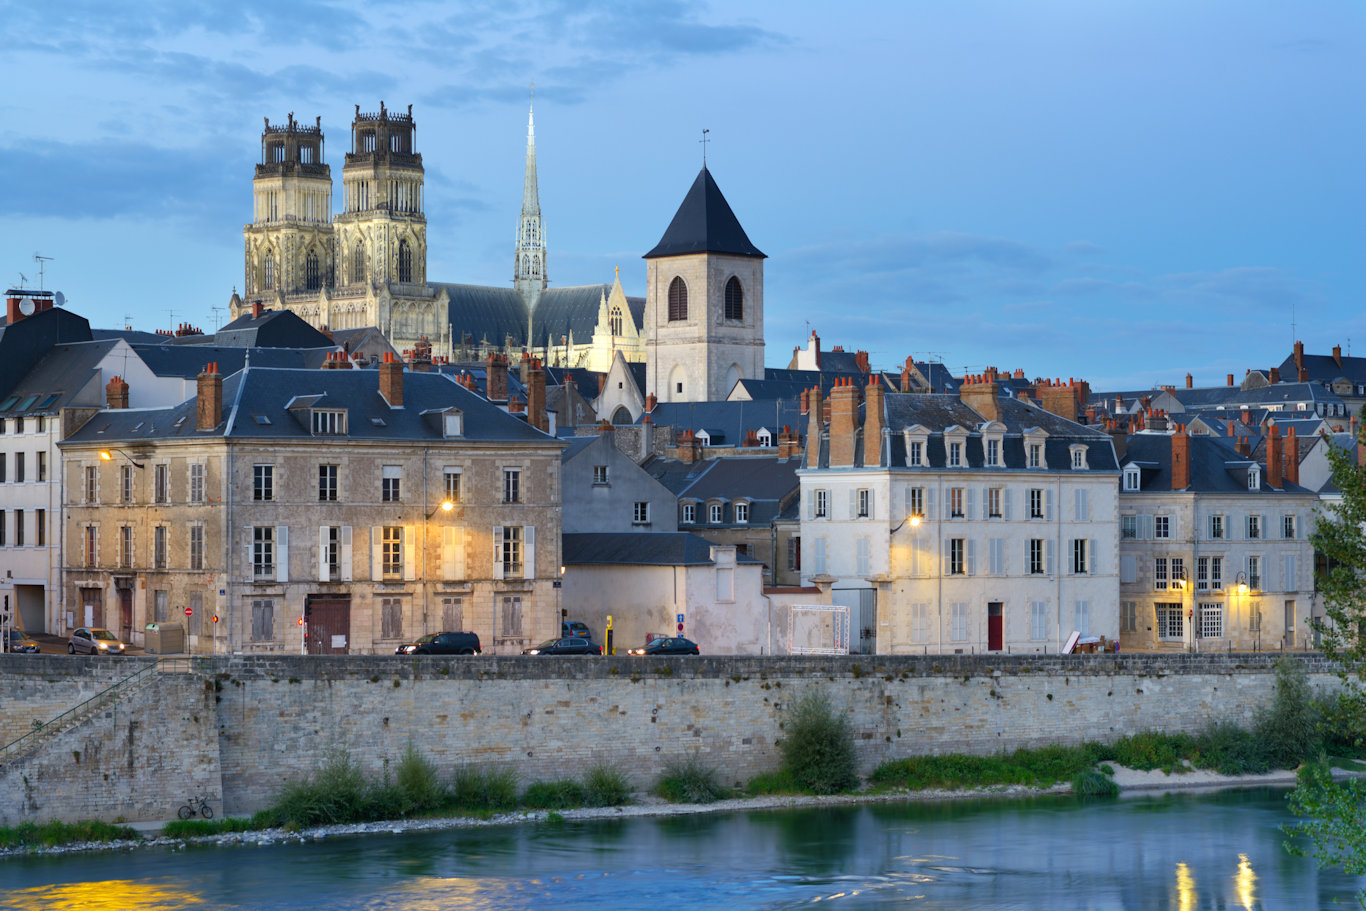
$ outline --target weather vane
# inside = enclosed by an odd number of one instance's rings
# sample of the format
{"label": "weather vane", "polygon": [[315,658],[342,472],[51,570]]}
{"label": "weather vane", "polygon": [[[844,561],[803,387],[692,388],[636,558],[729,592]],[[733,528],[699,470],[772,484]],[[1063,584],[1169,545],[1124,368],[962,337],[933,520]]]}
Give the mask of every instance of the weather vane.
{"label": "weather vane", "polygon": [[706,161],[706,148],[708,141],[707,135],[710,131],[705,128],[702,131],[702,137],[699,141],[703,146],[702,154],[703,158],[703,164],[705,167]]}

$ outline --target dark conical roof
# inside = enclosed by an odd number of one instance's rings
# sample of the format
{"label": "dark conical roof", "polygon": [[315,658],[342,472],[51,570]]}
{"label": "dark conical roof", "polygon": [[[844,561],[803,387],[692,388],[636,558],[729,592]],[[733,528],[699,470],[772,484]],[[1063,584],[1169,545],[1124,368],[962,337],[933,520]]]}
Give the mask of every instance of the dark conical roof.
{"label": "dark conical roof", "polygon": [[765,258],[764,254],[751,243],[716,183],[704,165],[672,220],[661,240],[644,258],[655,258],[706,252]]}

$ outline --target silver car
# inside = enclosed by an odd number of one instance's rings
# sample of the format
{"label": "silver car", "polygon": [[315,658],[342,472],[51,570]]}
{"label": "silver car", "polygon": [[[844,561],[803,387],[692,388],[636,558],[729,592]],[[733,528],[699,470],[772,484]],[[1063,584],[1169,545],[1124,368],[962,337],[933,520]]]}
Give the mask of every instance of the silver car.
{"label": "silver car", "polygon": [[120,655],[125,653],[126,645],[107,629],[95,628],[79,628],[72,633],[68,645],[68,652],[74,654],[79,652],[95,655]]}

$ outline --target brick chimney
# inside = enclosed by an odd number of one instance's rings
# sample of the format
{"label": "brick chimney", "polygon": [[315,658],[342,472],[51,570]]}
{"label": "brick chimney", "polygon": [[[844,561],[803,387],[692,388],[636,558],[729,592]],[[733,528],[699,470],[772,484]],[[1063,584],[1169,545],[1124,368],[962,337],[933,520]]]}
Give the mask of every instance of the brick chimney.
{"label": "brick chimney", "polygon": [[403,406],[403,363],[396,358],[392,352],[386,352],[379,367],[379,391],[390,406],[395,408]]}
{"label": "brick chimney", "polygon": [[129,405],[129,384],[116,374],[106,386],[106,395],[109,409],[127,409]]}
{"label": "brick chimney", "polygon": [[824,413],[823,400],[818,387],[813,387],[808,393],[808,423],[806,461],[806,468],[819,468],[819,453],[824,426]]}
{"label": "brick chimney", "polygon": [[880,467],[881,463],[883,429],[884,425],[884,391],[878,379],[874,378],[867,386],[866,393],[864,427],[864,467]]}
{"label": "brick chimney", "polygon": [[810,405],[810,389],[803,389],[800,395],[800,413],[804,416],[808,414]]}
{"label": "brick chimney", "polygon": [[909,356],[901,371],[900,380],[900,391],[904,393],[908,393],[912,391],[912,385],[911,370],[912,360]]}
{"label": "brick chimney", "polygon": [[1189,389],[1193,389],[1193,378],[1192,374],[1188,372],[1185,378],[1185,388]]}
{"label": "brick chimney", "polygon": [[830,467],[854,467],[855,441],[858,427],[857,420],[858,390],[851,379],[840,379],[831,391],[829,432],[830,436]]}
{"label": "brick chimney", "polygon": [[1001,416],[1000,398],[996,383],[997,371],[993,368],[988,368],[988,372],[980,375],[969,375],[965,376],[959,390],[960,400],[979,414],[987,421],[999,421]]}
{"label": "brick chimney", "polygon": [[1294,344],[1294,353],[1293,355],[1299,382],[1303,382],[1307,381],[1307,371],[1304,364],[1304,349],[1303,342],[1297,340]]}
{"label": "brick chimney", "polygon": [[531,358],[528,352],[523,352],[522,355],[519,370],[519,376],[520,380],[524,386],[528,383],[531,366]]}
{"label": "brick chimney", "polygon": [[486,367],[486,389],[487,397],[490,402],[506,402],[508,398],[508,364],[506,358],[501,355],[494,353],[489,356]]}
{"label": "brick chimney", "polygon": [[1341,345],[1335,345],[1332,350],[1332,356],[1336,364],[1340,369],[1343,365],[1342,360]]}
{"label": "brick chimney", "polygon": [[1270,367],[1268,373],[1268,381],[1272,384],[1277,384],[1281,382],[1280,372],[1278,367]]}
{"label": "brick chimney", "polygon": [[652,413],[657,406],[658,402],[656,394],[651,391],[646,398],[645,409],[647,413]]}
{"label": "brick chimney", "polygon": [[429,340],[424,335],[414,347],[410,361],[412,369],[416,372],[430,372],[432,365],[432,346]]}
{"label": "brick chimney", "polygon": [[1285,454],[1286,460],[1284,474],[1285,481],[1295,485],[1299,485],[1299,462],[1298,443],[1295,430],[1292,426],[1288,431],[1285,441]]}
{"label": "brick chimney", "polygon": [[222,410],[222,379],[216,362],[210,362],[197,377],[197,429],[201,431],[210,431],[217,427],[221,420]]}
{"label": "brick chimney", "polygon": [[261,317],[264,311],[263,301],[257,300],[252,302],[251,315],[253,319]]}
{"label": "brick chimney", "polygon": [[1274,489],[1280,489],[1282,485],[1282,442],[1277,425],[1272,425],[1269,429],[1266,450],[1267,485]]}
{"label": "brick chimney", "polygon": [[1230,387],[1234,386],[1234,374],[1230,373],[1226,375],[1226,386]]}
{"label": "brick chimney", "polygon": [[692,430],[684,430],[680,435],[677,446],[678,457],[682,462],[691,464],[697,460],[699,453],[699,445]]}
{"label": "brick chimney", "polygon": [[1238,437],[1235,442],[1235,450],[1245,458],[1250,457],[1250,440],[1246,437]]}
{"label": "brick chimney", "polygon": [[539,360],[532,358],[528,370],[527,399],[528,423],[544,432],[548,432],[549,426],[546,408],[546,386],[545,373]]}
{"label": "brick chimney", "polygon": [[871,373],[868,351],[858,350],[855,354],[855,361],[858,368],[863,374],[867,375]]}
{"label": "brick chimney", "polygon": [[1190,485],[1190,438],[1184,425],[1176,425],[1176,430],[1171,435],[1171,481],[1173,490],[1186,490]]}
{"label": "brick chimney", "polygon": [[1037,393],[1040,405],[1044,410],[1070,421],[1076,421],[1078,414],[1078,394],[1075,380],[1071,379],[1064,385],[1059,378],[1052,381],[1045,380],[1037,385]]}

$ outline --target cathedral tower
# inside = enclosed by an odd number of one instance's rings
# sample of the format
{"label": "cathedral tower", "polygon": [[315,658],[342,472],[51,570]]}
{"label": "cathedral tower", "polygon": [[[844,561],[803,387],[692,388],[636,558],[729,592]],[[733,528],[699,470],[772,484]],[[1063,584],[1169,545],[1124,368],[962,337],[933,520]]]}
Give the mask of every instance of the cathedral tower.
{"label": "cathedral tower", "polygon": [[704,164],[660,242],[645,257],[647,264],[645,323],[647,363],[647,392],[657,394],[659,402],[723,400],[738,379],[764,378],[763,300],[763,254],[751,242]]}
{"label": "cathedral tower", "polygon": [[272,301],[294,292],[316,291],[332,283],[334,250],[331,214],[332,179],[329,166],[323,162],[324,140],[319,117],[311,128],[298,122],[291,111],[285,125],[272,125],[266,117],[261,142],[261,161],[256,165],[253,186],[253,221],[244,227],[245,265],[245,289],[247,299]]}
{"label": "cathedral tower", "polygon": [[529,111],[523,199],[514,257],[514,287],[526,302],[529,310],[534,309],[542,291],[547,287],[547,251],[539,201],[535,147],[533,106]]}

